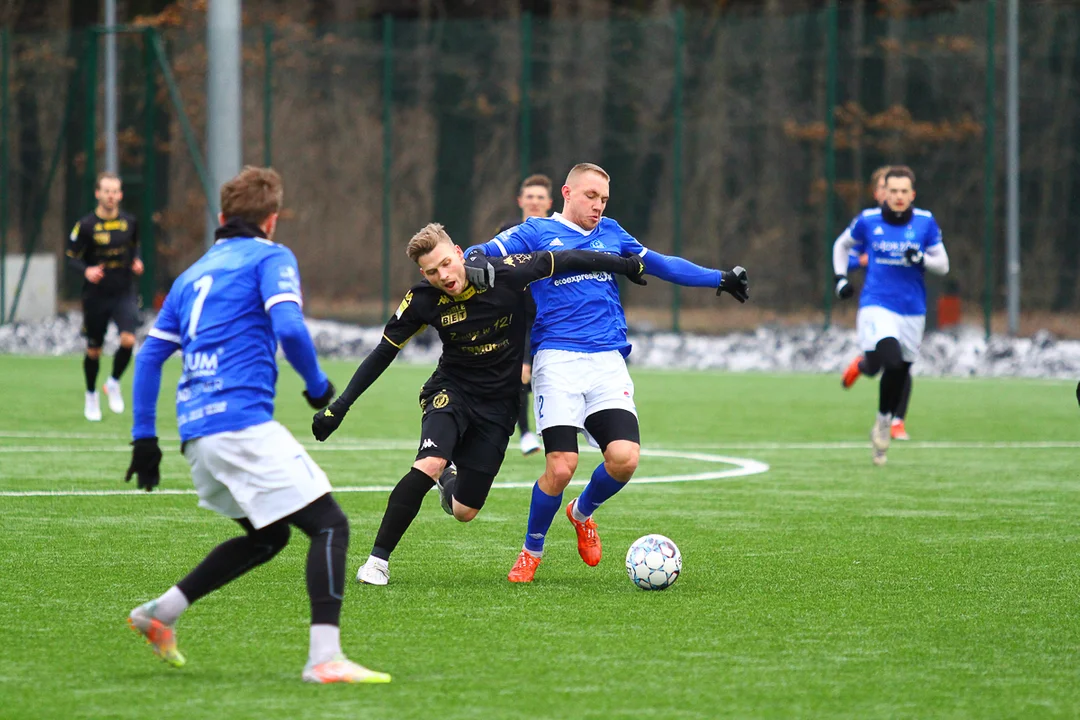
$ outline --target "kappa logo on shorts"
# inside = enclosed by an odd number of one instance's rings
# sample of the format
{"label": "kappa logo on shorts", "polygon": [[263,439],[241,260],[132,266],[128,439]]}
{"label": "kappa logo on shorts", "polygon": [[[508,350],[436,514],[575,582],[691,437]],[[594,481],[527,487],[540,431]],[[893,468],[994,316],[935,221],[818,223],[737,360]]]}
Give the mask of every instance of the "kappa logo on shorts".
{"label": "kappa logo on shorts", "polygon": [[424,450],[432,448],[438,448],[437,444],[429,438],[425,438],[422,443],[420,449]]}
{"label": "kappa logo on shorts", "polygon": [[449,397],[445,391],[441,391],[432,398],[432,404],[434,408],[441,409],[447,406],[449,402]]}

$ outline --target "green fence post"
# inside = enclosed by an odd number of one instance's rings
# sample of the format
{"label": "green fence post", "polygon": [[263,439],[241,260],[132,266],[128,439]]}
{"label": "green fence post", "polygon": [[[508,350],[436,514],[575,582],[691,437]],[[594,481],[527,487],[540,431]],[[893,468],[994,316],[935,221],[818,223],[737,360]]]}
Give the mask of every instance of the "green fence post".
{"label": "green fence post", "polygon": [[0,28],[0,326],[5,323],[6,295],[6,270],[9,192],[9,147],[8,143],[9,129],[9,86],[8,82],[9,68],[10,36],[8,28]]}
{"label": "green fence post", "polygon": [[833,277],[832,248],[835,237],[834,219],[836,198],[835,193],[836,168],[835,157],[835,112],[837,96],[838,48],[838,0],[829,0],[826,12],[827,32],[826,124],[825,163],[826,195],[824,228],[826,252],[825,256],[826,274],[824,301],[824,329],[828,330],[831,324],[831,315],[833,292]]}
{"label": "green fence post", "polygon": [[142,210],[139,222],[141,229],[141,245],[140,252],[144,265],[144,273],[140,279],[140,291],[144,308],[152,308],[157,284],[157,255],[156,250],[157,236],[154,226],[156,171],[156,91],[154,54],[149,30],[143,33],[145,82],[144,155],[142,174],[143,179],[142,196]]}
{"label": "green fence post", "polygon": [[533,59],[532,36],[532,13],[527,10],[522,13],[520,30],[522,59],[520,84],[521,100],[520,119],[519,160],[520,180],[524,180],[530,172],[531,160],[531,84]]}
{"label": "green fence post", "polygon": [[383,221],[382,276],[382,318],[384,322],[390,317],[390,260],[392,226],[391,219],[392,122],[393,43],[393,17],[389,12],[383,15],[383,43],[384,47],[383,70],[383,203],[382,211]]}
{"label": "green fence post", "polygon": [[84,90],[86,98],[85,117],[85,133],[84,142],[85,160],[84,181],[86,185],[85,197],[93,197],[96,183],[96,139],[97,55],[98,35],[96,29],[86,31],[87,45],[85,63],[85,83]]}
{"label": "green fence post", "polygon": [[264,68],[263,99],[264,167],[270,167],[272,163],[272,84],[273,60],[272,48],[273,36],[273,26],[267,22],[263,27]]}
{"label": "green fence post", "polygon": [[[684,79],[683,56],[685,48],[685,9],[680,5],[675,12],[675,38],[673,92],[673,115],[674,119],[672,156],[673,192],[673,255],[682,256],[682,167],[684,114],[683,109],[683,89]],[[672,285],[672,330],[676,333],[680,332],[681,288],[677,285]]]}
{"label": "green fence post", "polygon": [[993,292],[993,254],[995,189],[996,185],[994,147],[995,123],[995,92],[996,88],[995,59],[996,0],[988,0],[987,9],[986,101],[984,179],[984,316],[985,337],[989,340],[991,333],[991,327]]}

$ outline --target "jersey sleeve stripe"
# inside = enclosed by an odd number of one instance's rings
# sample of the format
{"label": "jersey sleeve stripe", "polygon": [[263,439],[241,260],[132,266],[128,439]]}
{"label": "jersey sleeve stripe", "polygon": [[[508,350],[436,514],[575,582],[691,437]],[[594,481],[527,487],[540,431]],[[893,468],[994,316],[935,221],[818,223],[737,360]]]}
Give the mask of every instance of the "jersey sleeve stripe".
{"label": "jersey sleeve stripe", "polygon": [[267,311],[275,305],[284,302],[296,302],[302,309],[303,305],[302,298],[298,295],[294,293],[280,293],[282,294],[273,295],[265,301],[264,310]]}
{"label": "jersey sleeve stripe", "polygon": [[414,337],[422,332],[428,326],[422,325],[419,330],[400,344],[396,343],[384,334],[383,338],[392,345],[400,350],[404,348]]}
{"label": "jersey sleeve stripe", "polygon": [[649,251],[649,249],[643,247],[642,251],[639,253],[639,257],[644,258],[645,256]]}
{"label": "jersey sleeve stripe", "polygon": [[154,327],[149,330],[148,336],[152,337],[179,345],[182,344],[180,336],[175,334],[169,333]]}
{"label": "jersey sleeve stripe", "polygon": [[494,244],[498,247],[503,256],[507,256],[508,252],[502,242],[496,238],[493,240]]}

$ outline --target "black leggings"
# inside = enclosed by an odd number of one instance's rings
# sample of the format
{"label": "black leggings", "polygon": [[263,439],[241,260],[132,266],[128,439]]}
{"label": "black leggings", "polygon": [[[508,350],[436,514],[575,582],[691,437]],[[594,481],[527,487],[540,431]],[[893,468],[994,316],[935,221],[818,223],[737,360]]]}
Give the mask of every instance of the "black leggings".
{"label": "black leggings", "polygon": [[[877,343],[875,350],[866,352],[866,367],[883,370],[879,391],[879,413],[902,417],[901,402],[905,395],[905,385],[910,385],[910,371],[911,363],[904,361],[900,344],[896,338],[887,337]],[[910,396],[910,386],[906,395]]]}

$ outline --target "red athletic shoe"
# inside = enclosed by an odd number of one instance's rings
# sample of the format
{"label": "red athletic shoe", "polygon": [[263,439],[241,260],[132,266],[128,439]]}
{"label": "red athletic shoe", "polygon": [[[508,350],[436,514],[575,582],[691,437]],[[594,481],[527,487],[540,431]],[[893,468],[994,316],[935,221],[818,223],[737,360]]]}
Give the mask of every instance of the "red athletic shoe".
{"label": "red athletic shoe", "polygon": [[579,522],[574,518],[572,510],[576,501],[571,501],[566,507],[566,515],[573,525],[577,535],[578,552],[584,562],[589,566],[597,566],[602,556],[602,548],[600,539],[597,532],[597,526],[591,517],[584,522]]}
{"label": "red athletic shoe", "polygon": [[525,583],[532,582],[537,568],[541,561],[540,557],[533,556],[529,552],[522,550],[508,576],[508,581],[516,583]]}
{"label": "red athletic shoe", "polygon": [[863,358],[861,355],[854,358],[849,364],[842,375],[842,387],[845,389],[849,389],[856,381],[860,375],[859,363]]}
{"label": "red athletic shoe", "polygon": [[905,441],[910,440],[910,438],[906,431],[903,419],[894,419],[891,424],[891,439],[896,440]]}

